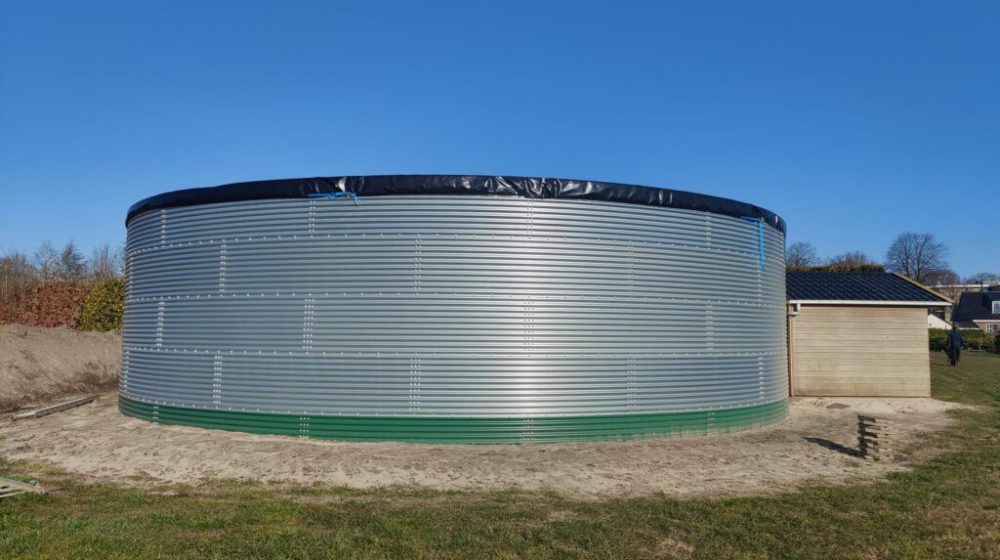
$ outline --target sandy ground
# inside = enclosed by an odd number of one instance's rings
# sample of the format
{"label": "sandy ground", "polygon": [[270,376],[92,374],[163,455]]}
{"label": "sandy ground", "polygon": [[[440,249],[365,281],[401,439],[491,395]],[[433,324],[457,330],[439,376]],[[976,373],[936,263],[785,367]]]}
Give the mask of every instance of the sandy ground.
{"label": "sandy ground", "polygon": [[120,366],[120,335],[113,333],[82,333],[67,329],[1,325],[0,330],[0,412],[103,387],[105,392],[97,402],[41,418],[12,421],[12,413],[0,414],[0,455],[9,458],[50,464],[86,479],[141,486],[208,483],[220,479],[247,479],[270,482],[343,486],[358,488],[401,485],[438,489],[487,490],[514,488],[557,491],[575,497],[592,498],[662,493],[673,496],[772,494],[809,483],[848,484],[877,480],[889,473],[909,468],[904,460],[864,461],[851,454],[856,443],[856,414],[882,415],[894,422],[896,448],[917,444],[916,456],[922,459],[936,452],[919,446],[921,434],[943,429],[950,421],[946,411],[958,405],[927,399],[797,399],[791,404],[789,420],[780,426],[755,431],[704,437],[595,443],[482,446],[331,442],[158,425],[122,416],[116,409],[117,394],[106,390],[116,382]]}
{"label": "sandy ground", "polygon": [[[856,414],[876,414],[890,419],[898,432],[894,441],[900,447],[918,442],[921,434],[942,429],[951,422],[946,411],[959,405],[928,399],[795,399],[790,408],[790,420],[779,426],[755,431],[693,438],[594,443],[477,446],[380,443],[342,443],[158,425],[118,414],[115,394],[108,393],[95,403],[39,419],[11,421],[9,415],[0,418],[0,454],[8,458],[45,462],[91,479],[129,485],[158,486],[171,483],[200,484],[216,479],[246,478],[260,481],[334,485],[361,488],[402,485],[439,489],[488,490],[512,488],[555,491],[582,499],[660,493],[676,497],[768,494],[811,483],[848,484],[877,480],[889,473],[909,468],[904,460],[865,461],[849,454],[856,444]],[[917,454],[924,459],[935,451],[925,449]]]}
{"label": "sandy ground", "polygon": [[71,392],[78,392],[96,389],[106,389],[116,385],[121,365],[121,335],[116,333],[81,332],[61,327],[51,328],[16,325],[0,325],[0,412]]}

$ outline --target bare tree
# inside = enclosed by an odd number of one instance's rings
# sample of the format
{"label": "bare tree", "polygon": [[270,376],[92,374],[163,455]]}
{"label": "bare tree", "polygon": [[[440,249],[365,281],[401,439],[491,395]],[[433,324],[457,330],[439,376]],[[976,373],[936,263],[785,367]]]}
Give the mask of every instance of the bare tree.
{"label": "bare tree", "polygon": [[6,305],[14,294],[27,284],[35,280],[37,276],[37,272],[27,256],[15,251],[9,251],[4,257],[0,258],[0,305]]}
{"label": "bare tree", "polygon": [[865,272],[869,273],[884,272],[884,267],[869,257],[865,253],[858,251],[852,251],[837,255],[827,260],[824,265],[812,268],[815,270],[830,271],[835,272]]}
{"label": "bare tree", "polygon": [[110,246],[106,244],[94,249],[88,262],[88,272],[90,277],[95,280],[102,280],[116,277],[121,275],[122,271],[122,256],[120,250],[112,250]]}
{"label": "bare tree", "polygon": [[957,303],[964,289],[961,285],[961,280],[958,274],[948,268],[943,270],[932,272],[928,274],[927,285],[931,286],[938,292],[950,298]]}
{"label": "bare tree", "polygon": [[75,281],[85,279],[87,270],[86,260],[73,241],[67,243],[59,254],[57,265],[57,272],[60,279]]}
{"label": "bare tree", "polygon": [[965,283],[970,284],[981,284],[983,285],[1000,284],[1000,275],[993,273],[981,272],[970,276],[965,279]]}
{"label": "bare tree", "polygon": [[888,270],[901,274],[923,283],[928,282],[929,274],[948,268],[947,258],[948,250],[944,244],[936,240],[932,234],[926,233],[921,234],[908,232],[899,235],[890,247],[886,256],[886,262]]}
{"label": "bare tree", "polygon": [[829,266],[848,265],[869,265],[878,264],[866,254],[860,251],[850,251],[835,256],[829,259],[826,264]]}
{"label": "bare tree", "polygon": [[801,268],[815,266],[821,263],[815,248],[810,242],[795,242],[788,246],[786,250],[786,266],[790,268]]}
{"label": "bare tree", "polygon": [[41,279],[46,280],[50,279],[56,275],[58,268],[59,254],[49,240],[45,240],[34,252],[31,260]]}
{"label": "bare tree", "polygon": [[936,286],[954,285],[960,283],[960,279],[957,273],[950,269],[942,269],[928,273],[926,281],[929,285]]}

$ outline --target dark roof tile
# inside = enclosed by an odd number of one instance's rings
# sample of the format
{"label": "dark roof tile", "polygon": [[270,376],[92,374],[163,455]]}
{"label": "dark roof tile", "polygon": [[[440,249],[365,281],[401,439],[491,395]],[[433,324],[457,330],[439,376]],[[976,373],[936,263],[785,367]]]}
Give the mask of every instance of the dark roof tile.
{"label": "dark roof tile", "polygon": [[891,273],[845,272],[796,272],[790,271],[786,273],[787,289],[787,299],[792,300],[890,301],[946,302],[947,300],[901,277]]}

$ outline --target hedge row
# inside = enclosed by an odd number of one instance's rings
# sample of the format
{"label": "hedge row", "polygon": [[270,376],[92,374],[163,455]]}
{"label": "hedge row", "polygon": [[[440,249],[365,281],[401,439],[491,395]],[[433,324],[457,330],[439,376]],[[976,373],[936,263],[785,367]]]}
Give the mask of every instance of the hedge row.
{"label": "hedge row", "polygon": [[86,330],[107,331],[121,329],[124,304],[124,279],[117,278],[90,283],[84,282],[52,281],[35,282],[25,286],[0,303],[0,323],[49,327],[64,326]]}
{"label": "hedge row", "polygon": [[123,279],[117,278],[97,281],[83,303],[76,327],[81,330],[100,331],[121,330],[123,320],[125,286]]}
{"label": "hedge row", "polygon": [[[975,330],[961,330],[963,336],[965,349],[976,350],[994,351],[1000,353],[1000,336],[994,336],[977,329]],[[944,351],[947,347],[947,338],[950,330],[945,329],[937,329],[931,328],[929,331],[929,346],[931,351]]]}
{"label": "hedge row", "polygon": [[48,281],[44,282],[33,282],[21,287],[0,304],[0,323],[16,323],[37,326],[51,327],[60,326],[75,326],[83,303],[91,289],[90,283],[68,281]]}

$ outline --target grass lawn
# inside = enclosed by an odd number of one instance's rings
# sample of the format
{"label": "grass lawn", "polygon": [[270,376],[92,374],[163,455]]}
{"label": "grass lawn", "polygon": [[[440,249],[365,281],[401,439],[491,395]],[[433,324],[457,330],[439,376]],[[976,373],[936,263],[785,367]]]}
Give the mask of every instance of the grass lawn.
{"label": "grass lawn", "polygon": [[[966,353],[960,368],[949,368],[942,353],[932,354],[934,396],[981,406],[980,411],[958,411],[959,423],[946,433],[931,436],[932,445],[950,451],[906,473],[897,474],[878,484],[845,488],[816,488],[770,497],[680,501],[659,497],[598,502],[573,501],[555,495],[522,492],[472,493],[407,490],[360,491],[319,488],[279,489],[233,482],[209,488],[171,489],[172,495],[98,485],[82,485],[57,472],[44,481],[51,494],[19,497],[0,502],[0,558],[507,558],[949,558],[1000,558],[1000,354]],[[0,461],[0,472],[16,473],[27,466]]]}

